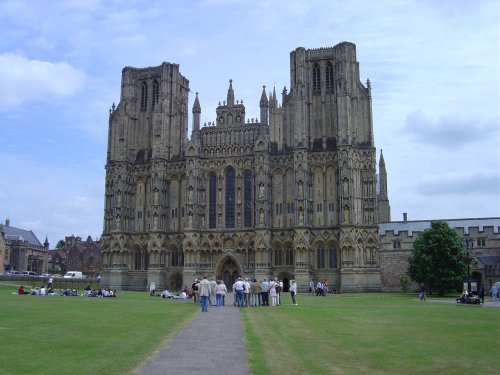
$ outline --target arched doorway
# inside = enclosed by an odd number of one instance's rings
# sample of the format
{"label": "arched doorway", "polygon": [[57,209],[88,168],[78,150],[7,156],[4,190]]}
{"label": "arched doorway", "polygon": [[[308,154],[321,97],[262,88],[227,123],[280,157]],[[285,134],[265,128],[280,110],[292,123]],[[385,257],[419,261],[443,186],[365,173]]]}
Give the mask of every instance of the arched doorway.
{"label": "arched doorway", "polygon": [[177,292],[181,290],[182,288],[182,280],[183,282],[182,274],[178,273],[175,273],[170,276],[170,278],[167,288],[168,286],[171,291],[175,291]]}
{"label": "arched doorway", "polygon": [[228,290],[228,291],[232,291],[232,287],[237,278],[241,275],[242,269],[236,259],[232,256],[228,256],[223,258],[222,258],[216,268],[216,275],[217,279],[223,280]]}

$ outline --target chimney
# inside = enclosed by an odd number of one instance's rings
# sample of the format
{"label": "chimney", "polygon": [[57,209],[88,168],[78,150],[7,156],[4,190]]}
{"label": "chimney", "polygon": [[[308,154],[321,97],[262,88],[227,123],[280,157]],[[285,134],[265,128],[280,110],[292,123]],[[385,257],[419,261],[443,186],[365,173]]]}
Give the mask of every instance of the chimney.
{"label": "chimney", "polygon": [[405,211],[403,214],[403,221],[406,222],[407,222],[407,214]]}
{"label": "chimney", "polygon": [[5,220],[5,226],[8,227],[10,226],[10,220],[11,219],[7,218]]}

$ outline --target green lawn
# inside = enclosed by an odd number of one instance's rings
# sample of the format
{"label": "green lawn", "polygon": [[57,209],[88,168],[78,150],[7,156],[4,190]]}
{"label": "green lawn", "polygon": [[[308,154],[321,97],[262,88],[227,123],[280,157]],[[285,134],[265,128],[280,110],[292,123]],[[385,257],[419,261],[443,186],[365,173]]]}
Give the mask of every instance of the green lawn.
{"label": "green lawn", "polygon": [[268,374],[407,374],[497,374],[500,367],[500,309],[477,306],[469,306],[428,301],[424,302],[418,300],[415,294],[402,295],[392,294],[344,294],[324,297],[300,295],[298,299],[299,306],[291,306],[289,294],[284,296],[284,304],[277,308],[267,308],[245,309],[243,313],[245,330],[249,348],[250,365],[253,375]]}
{"label": "green lawn", "polygon": [[98,298],[16,295],[17,286],[3,283],[0,288],[0,374],[41,374],[45,375],[58,374],[84,375],[89,374],[124,374],[137,366],[184,326],[198,310],[192,301],[174,300],[151,297],[146,293],[130,292],[119,292],[117,298]]}
{"label": "green lawn", "polygon": [[[419,301],[414,294],[346,294],[323,297],[298,295],[299,306],[291,306],[289,296],[285,293],[283,305],[277,308],[253,308],[241,309],[247,342],[250,365],[252,374],[315,374],[496,374],[500,366],[500,308],[494,308]],[[199,309],[191,301],[167,300],[136,292],[120,292],[117,298],[54,297],[46,296],[18,296],[16,284],[2,283],[0,289],[0,374],[17,374],[130,374],[146,359],[189,322]]]}

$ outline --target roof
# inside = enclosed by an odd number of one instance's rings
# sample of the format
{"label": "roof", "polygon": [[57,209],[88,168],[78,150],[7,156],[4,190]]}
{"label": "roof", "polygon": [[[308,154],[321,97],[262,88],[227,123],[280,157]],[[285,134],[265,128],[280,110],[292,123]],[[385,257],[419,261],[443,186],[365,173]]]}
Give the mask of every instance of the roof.
{"label": "roof", "polygon": [[500,255],[484,255],[482,256],[476,256],[476,257],[482,264],[486,266],[500,264]]}
{"label": "roof", "polygon": [[30,230],[26,230],[18,228],[8,225],[0,224],[0,232],[4,234],[4,238],[7,240],[12,240],[26,242],[32,245],[43,247],[42,243],[38,239],[34,233]]}
{"label": "roof", "polygon": [[[500,225],[500,217],[494,217],[492,218],[480,218],[458,219],[441,219],[448,223],[451,228],[464,228],[464,233],[469,233],[469,227],[478,227],[480,232],[485,227],[493,227],[493,233],[499,233]],[[431,227],[431,222],[436,220],[422,220],[420,221],[399,221],[379,224],[379,234],[384,235],[386,231],[393,231],[395,235],[400,232],[407,231],[409,236],[411,236],[413,232],[420,232]]]}

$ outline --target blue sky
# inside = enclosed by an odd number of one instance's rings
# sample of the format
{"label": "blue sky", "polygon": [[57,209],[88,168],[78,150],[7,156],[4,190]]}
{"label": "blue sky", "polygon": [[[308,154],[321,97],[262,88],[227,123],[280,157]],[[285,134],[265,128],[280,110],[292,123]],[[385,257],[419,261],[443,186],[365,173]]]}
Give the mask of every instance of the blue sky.
{"label": "blue sky", "polygon": [[500,216],[499,41],[500,9],[497,1],[446,0],[442,1],[291,1],[212,0],[202,1],[91,1],[44,1],[0,0],[0,166],[0,220],[10,219],[11,225],[32,230],[42,242],[47,234],[52,248],[58,240],[70,235],[99,237],[102,231],[104,176],[109,108],[119,101],[122,68],[156,66],[165,61],[179,64],[181,73],[189,79],[192,93],[199,92],[203,122],[214,121],[216,104],[227,96],[228,80],[232,78],[236,99],[243,99],[247,109],[247,118],[259,117],[258,105],[263,85],[280,93],[285,85],[289,88],[289,53],[299,46],[307,48],[331,47],[345,40],[356,44],[362,82],[369,78],[372,83],[375,143],[378,151],[382,148],[388,172],[388,187],[393,220],[401,220],[404,211],[410,220]]}

